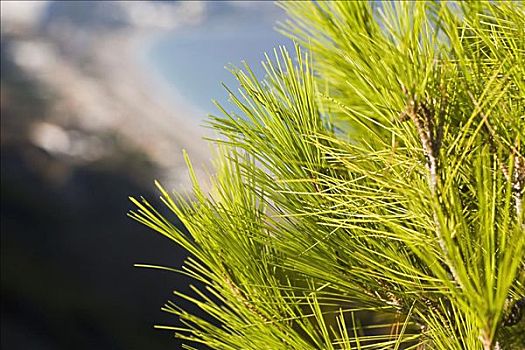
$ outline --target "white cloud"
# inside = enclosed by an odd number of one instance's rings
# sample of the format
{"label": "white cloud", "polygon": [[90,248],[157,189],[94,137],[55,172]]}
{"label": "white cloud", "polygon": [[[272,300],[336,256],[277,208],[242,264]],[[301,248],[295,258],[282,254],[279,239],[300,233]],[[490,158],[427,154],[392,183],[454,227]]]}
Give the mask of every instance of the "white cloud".
{"label": "white cloud", "polygon": [[34,41],[17,41],[12,49],[13,58],[16,64],[26,69],[34,71],[40,70],[53,64],[56,58],[52,48],[46,43]]}
{"label": "white cloud", "polygon": [[175,4],[171,3],[132,1],[130,2],[122,2],[121,4],[126,14],[131,25],[139,27],[165,29],[170,30],[182,26],[200,24],[205,18],[205,11],[206,7],[204,2],[200,1],[185,1]]}
{"label": "white cloud", "polygon": [[35,26],[41,18],[42,15],[49,1],[41,0],[43,1],[0,1],[0,16],[2,24],[2,31],[6,30],[10,30],[16,27],[20,27],[31,28]]}
{"label": "white cloud", "polygon": [[66,153],[70,149],[71,143],[70,139],[66,131],[60,127],[56,125],[44,122],[40,122],[33,125],[30,135],[32,142],[37,146],[42,148],[47,151],[51,153]]}

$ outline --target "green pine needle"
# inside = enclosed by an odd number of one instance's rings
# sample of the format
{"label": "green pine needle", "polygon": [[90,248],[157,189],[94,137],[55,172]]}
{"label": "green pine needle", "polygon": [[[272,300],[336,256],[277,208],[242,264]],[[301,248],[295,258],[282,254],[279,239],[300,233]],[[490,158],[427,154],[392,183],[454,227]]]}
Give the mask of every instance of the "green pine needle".
{"label": "green pine needle", "polygon": [[177,271],[201,282],[191,295],[174,292],[209,315],[203,319],[169,301],[163,309],[177,316],[184,326],[160,326],[188,342],[187,349],[196,344],[221,349],[523,349],[521,313],[525,314],[525,107],[525,10],[521,2],[335,2],[280,2],[291,18],[278,29],[296,41],[294,56],[281,46],[263,64],[267,77],[260,82],[248,66],[230,69],[239,82],[238,91],[229,90],[231,102],[242,113],[238,115],[219,105],[222,115],[210,117],[209,124],[217,133],[218,154],[210,193],[202,191],[186,155],[194,189],[192,198],[170,193],[157,183],[163,203],[184,223],[188,233],[182,232],[143,199],[131,199],[137,208],[130,216],[184,247],[191,256],[182,269],[140,265]]}

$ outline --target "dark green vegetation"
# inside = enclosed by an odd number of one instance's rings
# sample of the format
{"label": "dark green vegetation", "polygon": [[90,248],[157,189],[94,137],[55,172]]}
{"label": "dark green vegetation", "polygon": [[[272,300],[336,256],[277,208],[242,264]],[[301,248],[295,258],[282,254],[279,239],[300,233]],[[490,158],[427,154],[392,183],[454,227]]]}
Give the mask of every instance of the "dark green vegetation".
{"label": "dark green vegetation", "polygon": [[[175,253],[181,261],[185,253],[176,247],[167,247],[159,237],[145,235],[145,229],[120,214],[129,209],[126,200],[130,193],[148,193],[149,186],[147,180],[155,175],[155,168],[144,154],[113,134],[91,134],[77,125],[68,125],[68,129],[86,137],[96,137],[110,145],[106,156],[91,162],[80,162],[78,158],[52,154],[34,145],[30,138],[32,123],[53,122],[57,112],[52,106],[58,102],[52,92],[24,73],[11,61],[11,38],[2,37],[1,49],[1,239],[0,243],[1,267],[1,349],[161,349],[174,344],[170,334],[163,337],[152,329],[151,324],[160,317],[158,307],[178,282],[181,289],[188,283],[179,277],[138,271],[131,266],[138,260],[172,262]],[[163,286],[153,290],[150,285]]]}
{"label": "dark green vegetation", "polygon": [[248,67],[233,70],[241,89],[231,93],[232,103],[242,112],[239,116],[221,107],[224,116],[210,118],[210,125],[222,135],[211,194],[203,193],[195,180],[193,199],[167,193],[159,184],[162,201],[187,225],[189,235],[180,231],[145,201],[133,200],[138,209],[130,216],[168,237],[191,253],[181,272],[204,284],[195,299],[176,291],[181,300],[190,300],[209,315],[203,320],[170,301],[164,309],[182,319],[186,327],[166,327],[191,344],[200,343],[216,349],[369,349],[381,348],[448,349],[523,349],[525,281],[525,217],[522,203],[525,186],[525,13],[522,3],[385,2],[380,6],[362,2],[282,2],[292,19],[280,27],[304,48],[296,50],[296,63],[284,48],[264,63],[268,77],[258,82]]}

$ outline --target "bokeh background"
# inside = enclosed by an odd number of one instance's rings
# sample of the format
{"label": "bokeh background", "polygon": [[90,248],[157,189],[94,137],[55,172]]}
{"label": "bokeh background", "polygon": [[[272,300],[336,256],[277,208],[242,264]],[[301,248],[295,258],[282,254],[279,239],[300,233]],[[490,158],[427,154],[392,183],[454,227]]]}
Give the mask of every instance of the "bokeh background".
{"label": "bokeh background", "polygon": [[155,202],[154,178],[175,191],[188,191],[189,186],[181,151],[186,148],[202,179],[210,164],[212,149],[201,138],[214,135],[203,126],[207,113],[218,113],[210,99],[228,105],[222,82],[235,89],[237,85],[224,66],[230,63],[239,66],[245,59],[262,78],[260,63],[264,53],[281,44],[290,46],[290,42],[274,30],[275,22],[285,19],[283,11],[270,2],[218,1],[133,1],[129,2],[1,1],[1,349],[175,349],[179,347],[171,332],[152,329],[155,324],[176,325],[177,319],[159,310],[166,300],[175,300],[171,290],[188,290],[188,280],[174,273],[134,268],[135,262],[180,267],[186,254],[169,241],[128,218],[126,214],[131,207],[127,196],[144,196]]}

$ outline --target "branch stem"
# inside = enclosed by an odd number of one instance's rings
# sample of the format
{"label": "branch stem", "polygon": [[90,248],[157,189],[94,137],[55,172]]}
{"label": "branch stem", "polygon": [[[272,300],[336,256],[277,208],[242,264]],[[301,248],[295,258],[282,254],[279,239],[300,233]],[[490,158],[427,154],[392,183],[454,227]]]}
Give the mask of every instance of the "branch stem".
{"label": "branch stem", "polygon": [[[419,104],[413,99],[411,99],[406,113],[414,123],[420,139],[427,162],[427,169],[429,173],[429,185],[433,199],[437,197],[439,178],[439,166],[438,162],[443,132],[443,116],[439,115],[440,119],[436,127],[434,120],[434,111],[425,104]],[[454,265],[450,259],[450,252],[445,241],[442,228],[436,210],[433,208],[433,218],[436,228],[436,234],[440,248],[443,254],[453,279],[456,284],[463,288],[463,285]]]}

